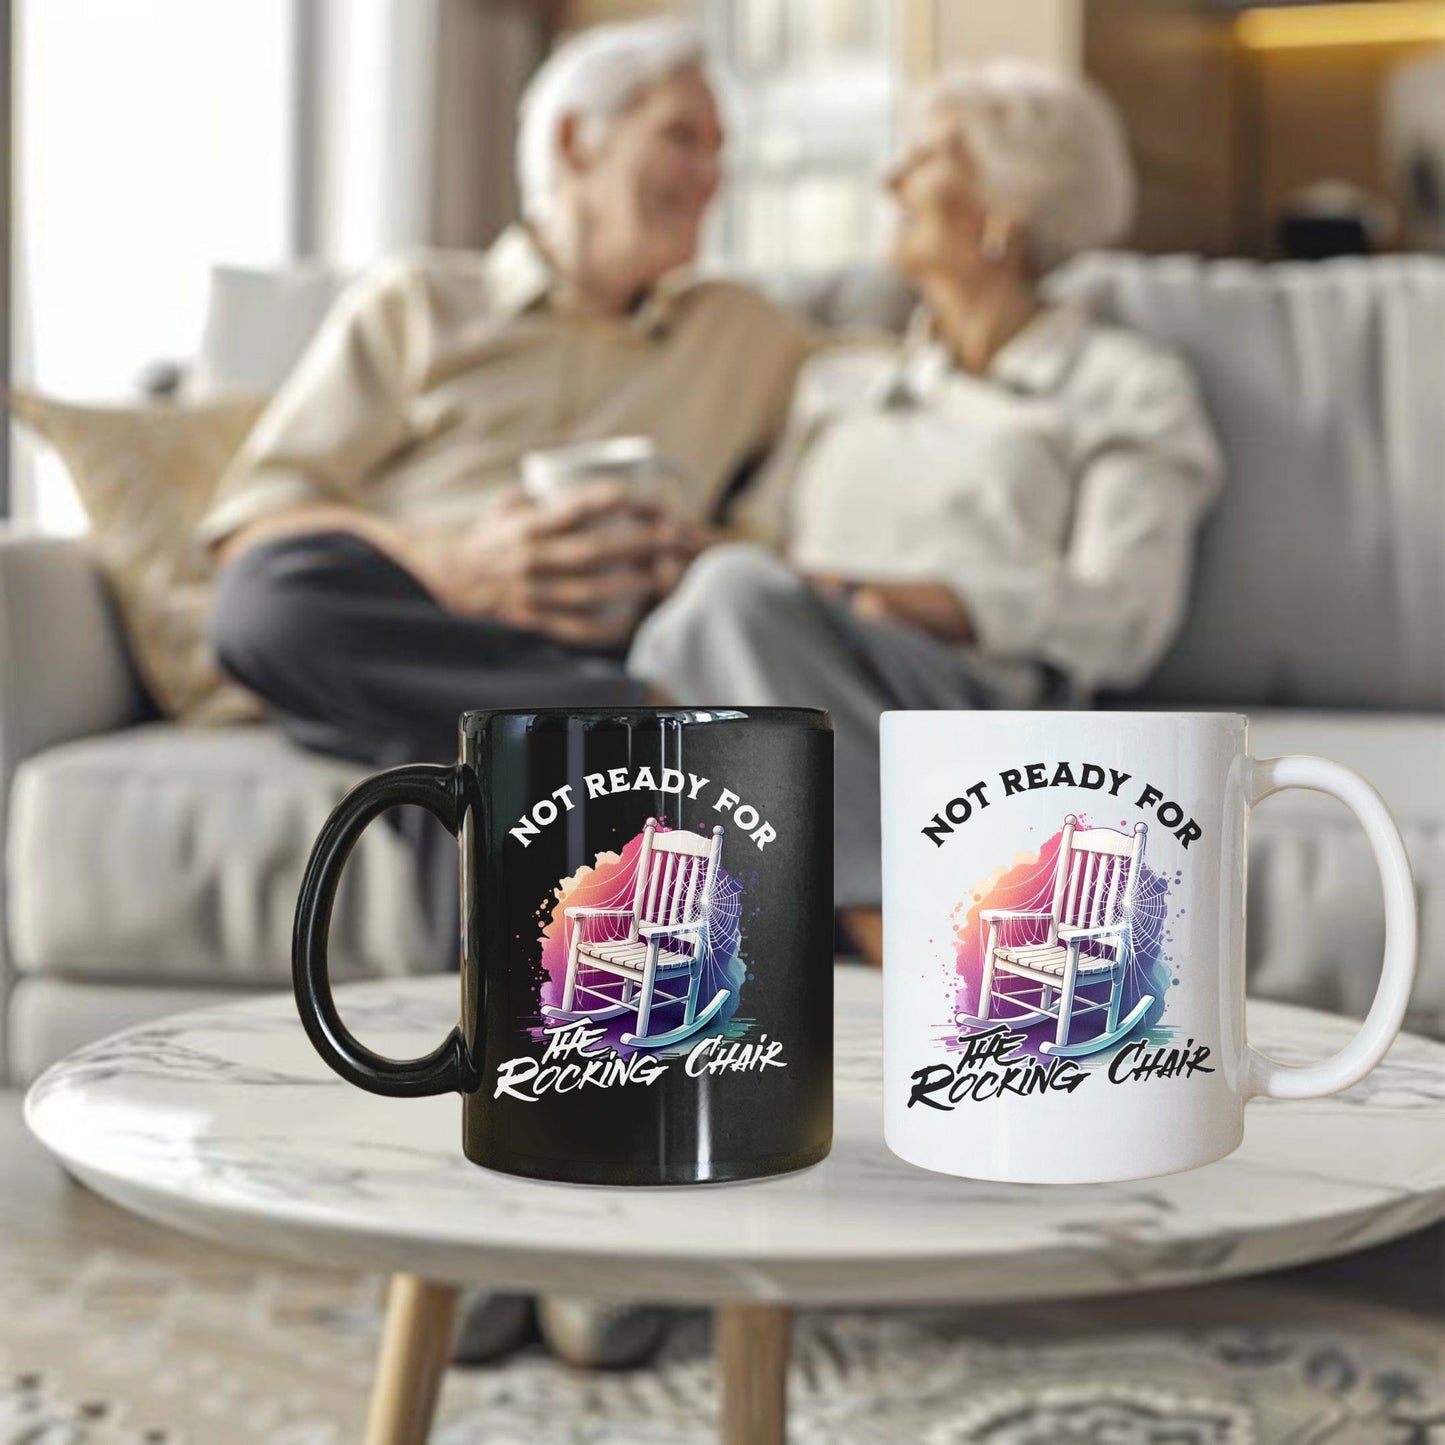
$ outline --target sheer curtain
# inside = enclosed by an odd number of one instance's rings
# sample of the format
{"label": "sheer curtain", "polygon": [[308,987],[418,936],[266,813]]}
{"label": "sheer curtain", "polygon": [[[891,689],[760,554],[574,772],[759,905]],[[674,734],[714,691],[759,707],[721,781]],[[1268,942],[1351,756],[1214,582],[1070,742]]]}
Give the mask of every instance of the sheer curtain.
{"label": "sheer curtain", "polygon": [[[412,244],[484,245],[511,214],[511,120],[516,98],[543,49],[545,8],[516,0],[17,0],[16,302],[10,322],[17,382],[72,399],[134,401],[140,372],[157,360],[190,358],[200,333],[210,271],[217,264],[269,268],[310,257],[352,272],[381,255]],[[51,530],[79,530],[81,513],[62,468],[19,442],[12,514]]]}
{"label": "sheer curtain", "polygon": [[[89,0],[20,0],[16,20],[16,375],[18,382],[68,397],[105,400],[132,396],[139,371],[158,358],[186,356],[200,331],[209,264],[222,259],[269,266],[286,256],[290,230],[291,0],[131,0],[119,6]],[[62,469],[48,456],[29,456],[20,443],[13,513],[49,529],[77,530],[80,511]]]}
{"label": "sheer curtain", "polygon": [[533,0],[315,0],[321,5],[316,86],[321,98],[315,228],[320,253],[337,264],[356,265],[394,248],[420,241],[458,247],[484,247],[515,214],[513,163],[516,107],[525,84],[545,53],[552,7]]}
{"label": "sheer curtain", "polygon": [[813,0],[806,6],[787,0],[704,0],[702,13],[730,80],[729,176],[711,249],[726,261],[748,267],[825,267],[872,259],[879,253],[886,217],[879,182],[892,147],[901,87],[902,7],[894,0]]}

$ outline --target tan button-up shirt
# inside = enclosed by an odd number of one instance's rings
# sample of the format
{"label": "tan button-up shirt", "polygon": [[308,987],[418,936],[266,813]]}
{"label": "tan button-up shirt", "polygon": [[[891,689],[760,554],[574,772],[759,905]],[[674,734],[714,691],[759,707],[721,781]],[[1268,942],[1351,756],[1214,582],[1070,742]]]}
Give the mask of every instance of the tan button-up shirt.
{"label": "tan button-up shirt", "polygon": [[742,285],[679,273],[665,279],[630,317],[591,319],[562,314],[546,303],[555,278],[528,232],[514,227],[485,252],[423,251],[384,263],[345,293],[229,468],[200,532],[211,543],[263,517],[301,504],[348,503],[400,521],[453,525],[475,519],[519,474],[520,457],[529,449],[626,434],[650,436],[683,479],[680,500],[698,519],[710,516],[738,470],[767,449],[784,422],[793,383],[809,341],[801,322]]}
{"label": "tan button-up shirt", "polygon": [[1222,461],[1191,375],[1180,359],[1135,333],[1095,323],[1080,311],[1063,307],[1045,310],[998,352],[984,377],[960,372],[918,318],[906,343],[842,345],[813,357],[801,375],[787,441],[749,504],[786,537],[790,557],[800,569],[866,580],[932,580],[951,585],[972,621],[977,647],[989,660],[1044,661],[1066,673],[1078,693],[1138,683],[1159,660],[1184,616],[1197,525],[1222,488]]}

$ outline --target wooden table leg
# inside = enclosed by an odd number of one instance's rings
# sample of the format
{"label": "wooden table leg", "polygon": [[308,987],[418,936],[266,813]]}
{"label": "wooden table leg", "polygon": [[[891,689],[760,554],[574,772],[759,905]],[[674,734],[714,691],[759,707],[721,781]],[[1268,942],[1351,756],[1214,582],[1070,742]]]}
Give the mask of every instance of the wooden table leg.
{"label": "wooden table leg", "polygon": [[384,1326],[367,1423],[366,1445],[423,1445],[427,1439],[445,1370],[451,1353],[458,1296],[458,1287],[425,1280],[409,1274],[396,1274],[390,1281]]}
{"label": "wooden table leg", "polygon": [[724,1445],[785,1445],[787,1402],[786,1380],[791,1340],[792,1312],[789,1307],[761,1304],[728,1303],[714,1307],[714,1336],[721,1400],[721,1440]]}

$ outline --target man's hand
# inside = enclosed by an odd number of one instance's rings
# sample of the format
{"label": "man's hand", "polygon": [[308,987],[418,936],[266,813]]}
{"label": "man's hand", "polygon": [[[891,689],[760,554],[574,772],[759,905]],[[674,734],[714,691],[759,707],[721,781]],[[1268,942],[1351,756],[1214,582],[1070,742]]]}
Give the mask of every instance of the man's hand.
{"label": "man's hand", "polygon": [[944,641],[961,643],[971,641],[974,635],[969,615],[953,590],[944,584],[931,582],[860,582],[822,574],[810,577],[810,582],[826,595],[844,598],[858,617],[873,622],[911,627]]}
{"label": "man's hand", "polygon": [[466,527],[415,527],[351,507],[332,505],[303,506],[260,521],[231,536],[216,551],[221,566],[254,544],[307,532],[336,531],[356,535],[404,568],[447,610],[460,615],[484,615],[576,645],[612,646],[626,641],[647,604],[671,592],[690,560],[717,535],[685,518],[677,509],[618,483],[602,483],[580,490],[560,505],[538,508],[519,489],[504,496],[483,520]]}
{"label": "man's hand", "polygon": [[662,504],[640,497],[624,484],[601,483],[581,489],[557,506],[537,507],[519,491],[507,494],[478,524],[456,535],[419,537],[410,567],[446,610],[463,615],[483,615],[575,645],[612,645],[626,640],[646,604],[670,590],[690,559],[707,540],[702,530]]}

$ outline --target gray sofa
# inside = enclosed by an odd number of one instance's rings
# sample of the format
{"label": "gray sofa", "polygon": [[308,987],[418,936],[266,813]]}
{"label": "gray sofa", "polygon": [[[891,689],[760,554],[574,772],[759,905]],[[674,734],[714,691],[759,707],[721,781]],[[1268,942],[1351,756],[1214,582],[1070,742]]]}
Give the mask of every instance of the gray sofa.
{"label": "gray sofa", "polygon": [[[1325,753],[1361,770],[1383,791],[1408,835],[1422,904],[1423,961],[1409,1022],[1445,1035],[1445,407],[1445,262],[1403,258],[1305,267],[1098,255],[1058,278],[1057,288],[1176,346],[1195,363],[1229,457],[1229,489],[1202,540],[1191,617],[1166,662],[1138,696],[1102,698],[1102,705],[1247,710],[1255,754]],[[291,908],[306,849],[327,810],[356,774],[349,766],[297,752],[268,726],[186,730],[157,719],[136,680],[105,589],[81,541],[0,536],[0,814],[5,860],[0,929],[5,1068],[19,1082],[83,1039],[179,1006],[288,983]],[[1381,953],[1378,884],[1363,836],[1339,804],[1298,792],[1264,803],[1251,830],[1250,972],[1253,992],[1359,1013],[1371,997]],[[198,374],[212,387],[270,385],[305,339],[335,285],[323,275],[275,280],[231,275],[214,299]],[[391,830],[375,827],[364,837],[338,910],[334,954],[338,977],[402,973],[427,967],[411,861]],[[908,299],[873,273],[852,273],[780,288],[823,321],[897,326]]]}

